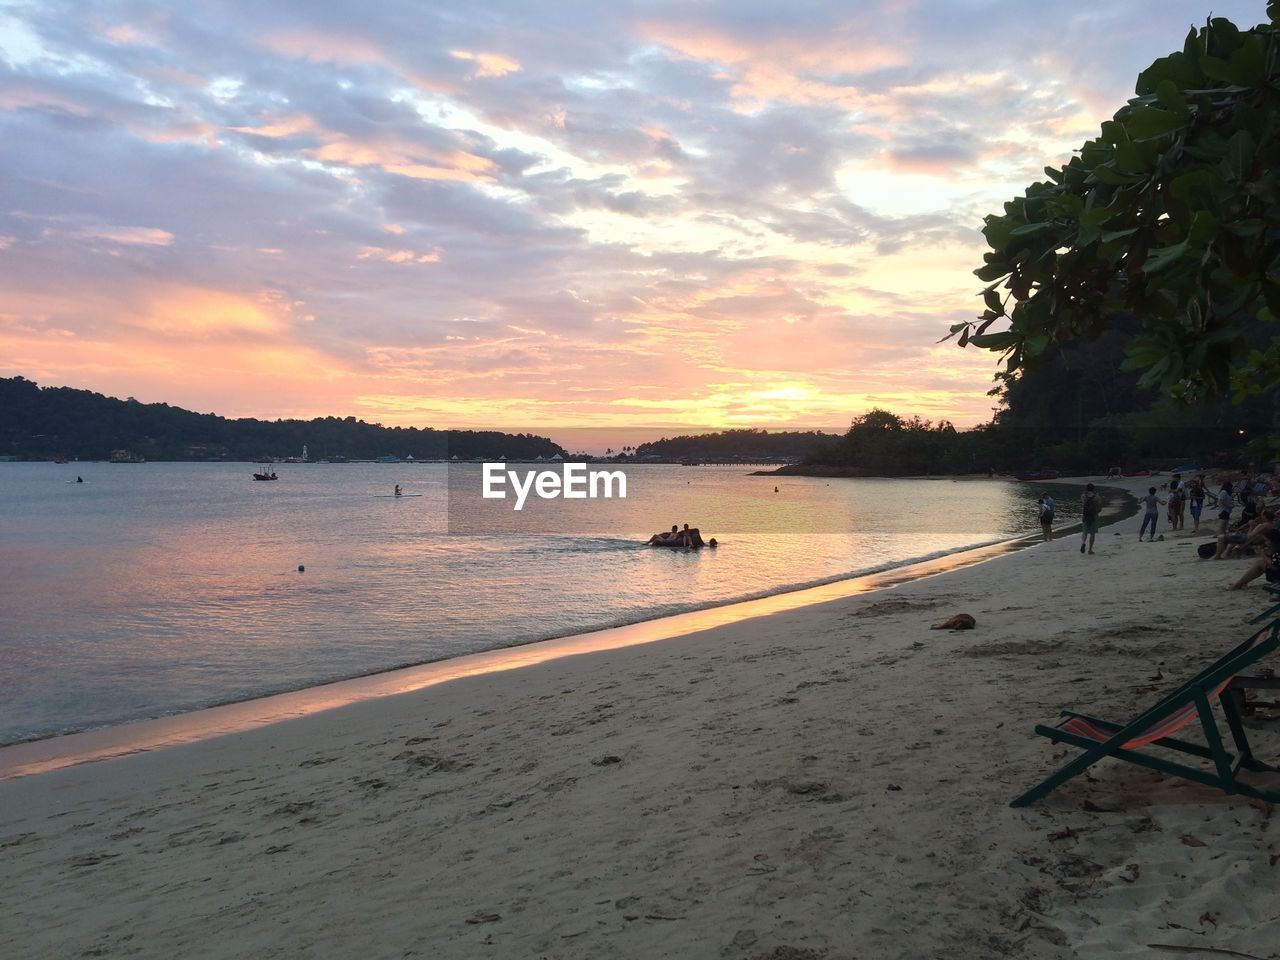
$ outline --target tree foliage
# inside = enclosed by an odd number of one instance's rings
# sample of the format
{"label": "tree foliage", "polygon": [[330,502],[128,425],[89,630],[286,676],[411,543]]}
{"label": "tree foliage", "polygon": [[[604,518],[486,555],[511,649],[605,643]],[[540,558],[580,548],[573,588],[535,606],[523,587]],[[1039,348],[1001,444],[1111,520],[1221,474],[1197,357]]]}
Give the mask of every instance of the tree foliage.
{"label": "tree foliage", "polygon": [[1137,78],[1136,95],[1062,168],[1045,167],[1048,180],[1036,183],[985,220],[984,235],[991,248],[976,275],[986,283],[983,314],[976,320],[953,325],[949,337],[1003,354],[1004,368],[996,379],[1007,381],[1053,357],[1063,343],[1098,337],[1122,310],[1138,322],[1127,346],[1126,368],[1142,372],[1141,383],[1182,399],[1210,400],[1233,392],[1237,398],[1274,384],[1280,371],[1280,339],[1274,332],[1280,316],[1280,50],[1280,0],[1270,0],[1268,22],[1244,31],[1221,17],[1188,34],[1182,50],[1156,61]]}
{"label": "tree foliage", "polygon": [[827,441],[805,458],[803,467],[831,467],[846,472],[872,476],[896,476],[985,471],[997,463],[992,458],[997,451],[989,441],[991,434],[990,426],[960,433],[946,420],[935,422],[914,418],[906,419],[883,409],[874,409],[853,419],[850,428],[844,435]]}

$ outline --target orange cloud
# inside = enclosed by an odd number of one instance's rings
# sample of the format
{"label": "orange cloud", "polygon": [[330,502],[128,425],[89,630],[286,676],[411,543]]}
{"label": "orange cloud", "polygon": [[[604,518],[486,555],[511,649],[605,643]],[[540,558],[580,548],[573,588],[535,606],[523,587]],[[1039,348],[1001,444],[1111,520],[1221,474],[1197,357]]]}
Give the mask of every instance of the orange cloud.
{"label": "orange cloud", "polygon": [[168,231],[157,228],[106,225],[98,227],[86,227],[76,231],[73,235],[80,239],[98,239],[124,245],[151,246],[167,246],[173,243],[174,235]]}
{"label": "orange cloud", "polygon": [[304,154],[318,161],[346,166],[377,166],[389,172],[418,179],[439,180],[477,180],[490,178],[496,171],[496,165],[490,160],[461,151],[435,152],[414,144],[404,144],[389,140],[378,142],[358,142],[341,135],[329,134],[336,138],[319,149],[303,151]]}
{"label": "orange cloud", "polygon": [[674,21],[642,21],[637,27],[643,38],[673,50],[690,59],[723,64],[730,69],[733,96],[740,101],[776,101],[801,104],[830,103],[852,106],[859,96],[852,87],[812,78],[879,70],[909,62],[902,45],[875,40],[851,24],[836,28],[824,39],[778,36],[745,40],[703,25]]}
{"label": "orange cloud", "polygon": [[315,121],[311,117],[300,114],[294,114],[281,117],[273,122],[258,126],[251,127],[241,126],[228,128],[234,131],[270,138],[283,138],[306,132],[309,133],[318,132],[319,128]]}
{"label": "orange cloud", "polygon": [[371,41],[351,35],[338,35],[312,30],[296,29],[269,33],[259,37],[257,41],[271,51],[290,57],[324,63],[334,63],[340,66],[359,66],[371,63],[385,63],[385,57],[380,47]]}
{"label": "orange cloud", "polygon": [[81,117],[88,117],[90,112],[82,105],[71,99],[58,95],[38,84],[19,80],[8,84],[0,92],[0,110],[9,111],[34,108],[55,109]]}
{"label": "orange cloud", "polygon": [[472,78],[500,77],[520,70],[521,66],[519,62],[503,55],[483,52],[477,53],[459,50],[452,50],[449,55],[456,59],[474,62],[476,67],[472,74]]}
{"label": "orange cloud", "polygon": [[152,39],[132,25],[125,24],[118,24],[105,29],[105,35],[112,43],[120,45],[139,45],[152,43]]}
{"label": "orange cloud", "polygon": [[394,250],[373,246],[366,246],[361,248],[357,255],[357,259],[366,260],[372,259],[395,263],[430,263],[439,262],[441,258],[440,251],[436,249],[423,253],[407,249],[398,249]]}
{"label": "orange cloud", "polygon": [[181,285],[164,284],[134,292],[137,303],[123,305],[116,319],[127,328],[144,330],[176,339],[189,339],[195,342],[247,340],[261,345],[272,339],[281,339],[287,332],[292,305],[283,303],[277,294],[265,290],[255,296]]}

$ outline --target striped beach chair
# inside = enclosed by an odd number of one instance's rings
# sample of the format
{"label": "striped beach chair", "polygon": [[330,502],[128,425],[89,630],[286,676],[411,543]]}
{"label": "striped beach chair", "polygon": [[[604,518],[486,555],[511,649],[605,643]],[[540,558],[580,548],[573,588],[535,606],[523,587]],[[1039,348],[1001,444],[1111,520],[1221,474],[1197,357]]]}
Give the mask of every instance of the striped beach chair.
{"label": "striped beach chair", "polygon": [[[1065,710],[1056,726],[1036,725],[1035,732],[1052,740],[1073,745],[1084,751],[1057,771],[1011,803],[1014,808],[1029,805],[1107,756],[1220,789],[1226,792],[1280,803],[1280,791],[1258,789],[1237,779],[1238,770],[1275,771],[1280,769],[1254,759],[1242,724],[1238,704],[1228,691],[1234,676],[1280,646],[1280,620],[1261,630],[1127,724],[1120,724]],[[1227,752],[1211,706],[1217,699],[1239,756]],[[1204,745],[1176,739],[1173,735],[1198,718],[1204,737]],[[1209,761],[1212,765],[1193,766],[1150,752],[1153,747]]]}

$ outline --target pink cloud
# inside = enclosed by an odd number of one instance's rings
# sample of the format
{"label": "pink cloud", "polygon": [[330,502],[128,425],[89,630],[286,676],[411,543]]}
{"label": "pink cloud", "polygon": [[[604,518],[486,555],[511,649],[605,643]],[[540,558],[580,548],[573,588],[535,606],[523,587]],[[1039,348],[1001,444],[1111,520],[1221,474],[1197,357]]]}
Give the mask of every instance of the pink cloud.
{"label": "pink cloud", "polygon": [[79,239],[102,240],[124,245],[151,246],[170,246],[174,240],[174,235],[168,231],[157,228],[130,226],[103,225],[94,227],[84,227],[74,232],[73,236]]}

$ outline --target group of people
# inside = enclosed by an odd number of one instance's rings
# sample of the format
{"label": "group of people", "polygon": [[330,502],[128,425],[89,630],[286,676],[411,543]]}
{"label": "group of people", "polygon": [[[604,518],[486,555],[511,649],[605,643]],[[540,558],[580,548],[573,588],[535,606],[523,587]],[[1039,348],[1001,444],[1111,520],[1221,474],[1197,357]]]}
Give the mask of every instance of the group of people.
{"label": "group of people", "polygon": [[[1142,524],[1140,528],[1139,541],[1147,534],[1148,541],[1154,540],[1157,532],[1160,506],[1167,506],[1167,521],[1172,531],[1185,529],[1185,515],[1189,511],[1193,524],[1192,533],[1198,532],[1205,503],[1210,497],[1203,476],[1197,476],[1189,481],[1184,481],[1179,473],[1174,473],[1168,483],[1162,486],[1168,498],[1161,498],[1153,485],[1142,499],[1144,507]],[[1220,523],[1229,517],[1233,498],[1230,484],[1223,484],[1226,492],[1225,502],[1221,493],[1213,499],[1218,510]],[[1226,517],[1222,516],[1225,509]]]}
{"label": "group of people", "polygon": [[669,546],[682,546],[688,548],[700,547],[705,545],[714,548],[719,545],[714,537],[704,542],[697,528],[692,528],[686,523],[681,530],[678,525],[673,524],[670,531],[652,535],[646,543],[654,545]]}
{"label": "group of people", "polygon": [[[1101,502],[1093,483],[1088,483],[1081,498],[1081,514],[1082,518],[1080,552],[1093,554],[1095,541],[1099,526],[1099,518],[1101,510]],[[1038,498],[1038,511],[1044,541],[1053,540],[1053,525],[1055,518],[1056,503],[1051,494],[1045,493]]]}
{"label": "group of people", "polygon": [[[1217,559],[1256,552],[1256,558],[1227,590],[1238,590],[1259,577],[1265,577],[1268,583],[1280,583],[1280,504],[1271,508],[1264,504],[1264,494],[1273,491],[1264,478],[1257,475],[1252,470],[1245,478],[1236,482],[1224,481],[1214,494],[1201,474],[1186,481],[1176,472],[1160,490],[1152,485],[1141,499],[1142,511],[1139,542],[1156,540],[1161,506],[1165,507],[1168,524],[1172,531],[1185,529],[1185,513],[1190,513],[1193,533],[1198,532],[1206,503],[1217,515],[1216,545],[1201,545],[1201,557]],[[1099,524],[1100,502],[1093,484],[1088,483],[1081,497],[1081,535],[1080,552],[1092,554]],[[1037,503],[1044,541],[1052,540],[1056,505],[1051,493],[1039,496]],[[1241,508],[1237,520],[1231,521],[1237,505]]]}

